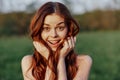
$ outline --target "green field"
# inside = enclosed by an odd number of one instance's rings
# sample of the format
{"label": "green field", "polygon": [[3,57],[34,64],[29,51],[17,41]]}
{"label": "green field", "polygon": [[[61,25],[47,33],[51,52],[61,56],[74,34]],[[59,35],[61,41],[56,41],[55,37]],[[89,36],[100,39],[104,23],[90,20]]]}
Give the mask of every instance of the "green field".
{"label": "green field", "polygon": [[[91,56],[93,60],[93,63],[92,68],[90,74],[90,79],[88,80],[120,80],[120,31],[110,31],[104,32],[100,31],[102,32],[83,32],[78,35],[77,38],[76,48],[75,49],[77,53],[83,54],[87,54]],[[0,40],[0,80],[23,80],[21,70],[21,65],[20,67],[21,60],[24,55],[31,54],[33,53],[32,42],[29,37],[24,36],[20,37],[21,36],[15,36],[13,37],[1,37]]]}

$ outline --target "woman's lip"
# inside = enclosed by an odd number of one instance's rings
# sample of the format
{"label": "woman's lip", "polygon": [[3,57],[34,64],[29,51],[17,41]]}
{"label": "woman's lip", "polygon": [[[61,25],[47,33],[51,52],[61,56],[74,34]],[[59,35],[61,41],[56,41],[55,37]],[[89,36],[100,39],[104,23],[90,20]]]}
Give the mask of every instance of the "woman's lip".
{"label": "woman's lip", "polygon": [[55,47],[59,45],[60,41],[61,40],[49,40],[48,42],[50,45],[51,46]]}
{"label": "woman's lip", "polygon": [[60,42],[60,40],[49,40],[47,41],[53,44]]}

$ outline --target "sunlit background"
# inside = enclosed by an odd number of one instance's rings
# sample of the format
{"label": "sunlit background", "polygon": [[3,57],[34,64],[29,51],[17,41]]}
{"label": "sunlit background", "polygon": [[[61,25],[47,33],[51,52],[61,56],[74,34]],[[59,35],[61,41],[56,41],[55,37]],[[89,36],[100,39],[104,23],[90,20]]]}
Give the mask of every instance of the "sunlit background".
{"label": "sunlit background", "polygon": [[82,54],[86,54],[91,56],[93,60],[93,63],[92,68],[90,72],[89,80],[120,80],[120,0],[0,0],[0,80],[23,80],[21,69],[21,60],[24,55],[31,54],[33,53],[33,47],[31,38],[29,34],[29,25],[32,18],[35,12],[40,6],[46,2],[51,1],[57,1],[62,3],[66,5],[69,9],[74,18],[75,18],[80,25],[80,32],[78,36],[77,34],[77,41],[75,49],[77,53]]}
{"label": "sunlit background", "polygon": [[26,12],[32,9],[38,9],[41,5],[42,4],[46,3],[44,2],[52,1],[56,1],[61,2],[65,4],[67,4],[65,5],[71,8],[73,13],[78,14],[82,14],[88,11],[92,11],[96,9],[103,10],[110,10],[108,9],[112,10],[116,10],[118,9],[119,11],[120,7],[120,1],[118,0],[18,0],[20,1],[14,0],[0,0],[0,12],[4,13],[15,12],[25,11]]}

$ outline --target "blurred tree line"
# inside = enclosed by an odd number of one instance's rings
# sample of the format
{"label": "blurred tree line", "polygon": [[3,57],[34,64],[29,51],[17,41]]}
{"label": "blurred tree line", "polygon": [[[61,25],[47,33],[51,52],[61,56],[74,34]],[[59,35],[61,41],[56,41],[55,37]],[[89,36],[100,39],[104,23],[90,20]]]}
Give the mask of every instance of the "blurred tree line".
{"label": "blurred tree line", "polygon": [[0,36],[4,36],[4,35],[8,36],[13,35],[23,35],[28,33],[28,30],[31,18],[32,18],[32,13],[28,13],[30,14],[23,12],[20,12],[16,13],[12,13],[4,14],[0,14]]}
{"label": "blurred tree line", "polygon": [[120,10],[113,11],[109,10],[106,11],[96,10],[92,12],[88,12],[82,15],[75,15],[76,20],[80,23],[81,32],[82,31],[88,30],[86,31],[90,30],[89,31],[93,30],[91,31],[100,30],[116,30],[120,29]]}
{"label": "blurred tree line", "polygon": [[[106,11],[96,10],[92,12],[87,12],[84,14],[78,15],[74,15],[75,19],[77,20],[80,25],[80,30],[83,31],[89,31],[104,30],[117,30],[119,29],[120,31],[120,10],[113,10],[115,11],[110,10]],[[10,36],[11,35],[21,35],[28,34],[29,26],[29,25],[34,13],[30,13],[20,12],[18,13],[14,13],[2,14],[1,12],[0,17],[0,36],[6,35]]]}

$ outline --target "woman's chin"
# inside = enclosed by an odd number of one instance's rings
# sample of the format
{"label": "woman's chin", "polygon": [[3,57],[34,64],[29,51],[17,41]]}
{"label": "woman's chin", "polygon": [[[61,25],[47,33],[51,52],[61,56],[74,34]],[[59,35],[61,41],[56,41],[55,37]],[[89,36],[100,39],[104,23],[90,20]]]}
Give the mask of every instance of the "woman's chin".
{"label": "woman's chin", "polygon": [[51,48],[53,49],[51,50],[55,52],[57,49],[58,48]]}

